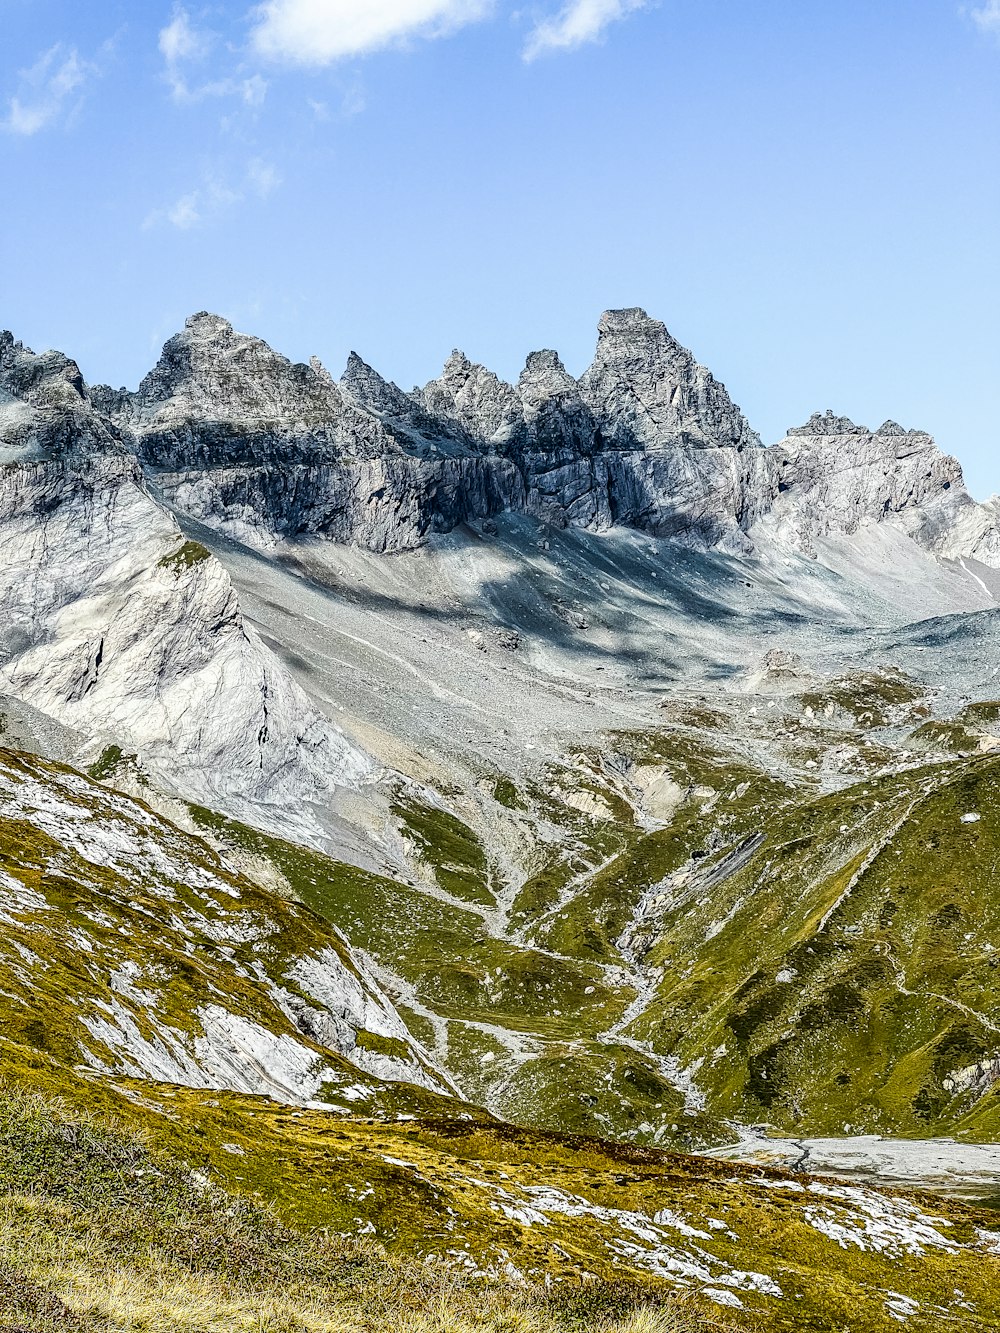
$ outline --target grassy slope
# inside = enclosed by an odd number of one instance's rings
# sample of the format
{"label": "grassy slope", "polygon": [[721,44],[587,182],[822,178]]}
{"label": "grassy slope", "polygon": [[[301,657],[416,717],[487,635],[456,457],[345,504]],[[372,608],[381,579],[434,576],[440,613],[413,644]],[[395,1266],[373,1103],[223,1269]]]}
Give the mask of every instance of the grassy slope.
{"label": "grassy slope", "polygon": [[[323,1071],[325,1098],[337,1101],[343,1089],[367,1085],[372,1099],[399,1094],[303,1031],[289,1018],[288,1003],[298,1001],[305,1012],[320,1012],[290,972],[301,958],[328,958],[350,983],[365,986],[347,947],[327,921],[236,870],[200,839],[188,836],[138,802],[109,791],[59,765],[0,750],[0,1045],[19,1069],[53,1060],[59,1065],[182,1079],[182,1069],[197,1083],[219,1063],[205,1052],[204,1013],[217,1009]],[[398,1068],[420,1067],[421,1056],[400,1042]],[[436,1105],[437,1098],[414,1087],[408,1099],[418,1106]],[[360,1030],[357,1045],[386,1044],[386,1038]]]}
{"label": "grassy slope", "polygon": [[[83,1328],[122,1328],[124,1311],[145,1312],[153,1329],[368,1329],[405,1326],[405,1314],[441,1310],[440,1322],[413,1320],[413,1329],[520,1331],[600,1327],[600,1308],[621,1300],[652,1306],[675,1286],[692,1302],[679,1326],[822,1330],[891,1330],[895,1301],[910,1298],[908,1328],[923,1333],[946,1326],[967,1329],[995,1327],[1000,1262],[989,1252],[997,1237],[982,1237],[983,1218],[965,1208],[887,1199],[872,1192],[818,1185],[810,1191],[773,1173],[468,1121],[363,1122],[292,1110],[252,1099],[162,1088],[106,1085],[92,1090],[103,1121],[115,1106],[142,1135],[80,1126],[76,1118],[9,1095],[0,1102],[0,1226],[5,1262],[42,1291],[89,1317]],[[384,1248],[387,1258],[356,1248],[359,1231]],[[583,1272],[611,1282],[575,1296]],[[557,1300],[545,1300],[537,1278],[556,1279]],[[503,1282],[515,1269],[530,1281],[520,1293]],[[742,1310],[717,1306],[718,1297],[740,1303]],[[293,1313],[308,1308],[314,1324]]]}
{"label": "grassy slope", "polygon": [[[878,768],[903,741],[886,727],[919,719],[923,710],[905,680],[852,677],[761,719],[756,737],[796,760],[780,779],[726,735],[721,713],[695,710],[658,732],[609,735],[604,750],[575,753],[533,787],[502,786],[503,806],[539,832],[538,868],[514,897],[507,938],[495,939],[471,904],[491,897],[489,860],[471,829],[427,806],[407,813],[428,861],[444,870],[439,885],[462,894],[449,903],[410,887],[364,874],[202,813],[215,832],[274,860],[297,893],[400,979],[399,997],[417,1035],[437,1049],[473,1100],[487,1100],[507,1117],[545,1127],[686,1146],[718,1141],[720,1118],[770,1122],[784,1131],[806,1134],[862,1132],[996,1136],[1000,1112],[997,971],[1000,948],[997,781],[1000,759],[984,753],[898,772]],[[642,816],[633,774],[656,769],[672,777],[683,797],[660,826]],[[825,796],[805,764],[838,744],[865,776]],[[656,1055],[694,1071],[706,1110],[696,1115]],[[627,1005],[643,982],[656,990],[651,1003],[622,1029]],[[961,726],[995,726],[996,704],[966,708]],[[748,861],[724,872],[726,858],[752,835],[764,840]],[[610,817],[596,817],[566,802],[582,794],[601,802]],[[525,1039],[515,1062],[504,1030]]]}
{"label": "grassy slope", "polygon": [[876,1132],[921,1135],[955,1132],[990,1140],[1000,1131],[1000,1102],[988,1065],[1000,1048],[997,1015],[1000,1004],[1000,760],[987,757],[887,777],[784,811],[767,826],[767,841],[744,869],[696,901],[684,896],[662,913],[647,961],[661,976],[658,1001],[641,1022],[667,1045],[675,1043],[693,1059],[710,1054],[698,1077],[717,1111],[806,1133]]}
{"label": "grassy slope", "polygon": [[[139,862],[116,869],[93,859],[80,865],[81,849],[24,819],[5,825],[5,893],[16,883],[44,898],[4,938],[45,965],[7,969],[0,1075],[6,1083],[61,1096],[69,1110],[61,1117],[8,1096],[0,1119],[3,1240],[9,1308],[19,1317],[41,1319],[52,1294],[98,1327],[199,1328],[374,1328],[372,1306],[343,1287],[325,1263],[341,1264],[343,1241],[370,1235],[393,1255],[388,1282],[404,1307],[442,1301],[442,1329],[544,1330],[566,1324],[566,1311],[499,1288],[494,1310],[445,1278],[429,1289],[405,1263],[417,1257],[493,1281],[516,1270],[533,1285],[545,1278],[574,1289],[584,1274],[653,1291],[678,1283],[694,1298],[732,1301],[765,1328],[892,1329],[894,1292],[915,1302],[910,1328],[931,1330],[944,1318],[971,1329],[997,1317],[995,1237],[979,1235],[988,1219],[962,1207],[911,1203],[841,1186],[814,1186],[725,1164],[506,1126],[411,1087],[387,1085],[365,1105],[378,1115],[308,1110],[234,1093],[200,1091],[82,1067],[77,1019],[125,947],[147,964],[155,956],[166,992],[174,968],[181,987],[178,1015],[230,980],[205,939],[191,956],[180,941],[175,950],[158,904],[183,902],[188,873],[173,871],[154,894]],[[119,844],[122,823],[141,818],[160,852],[232,875],[204,843],[180,833],[125,797],[95,795],[86,781],[55,766],[4,755],[5,768],[70,803],[81,799]],[[208,1206],[211,1187],[276,1211],[268,1261],[260,1260],[243,1205]],[[239,911],[267,911],[325,936],[323,922],[286,900],[256,899],[241,880]],[[145,1135],[155,1162],[97,1131],[97,1146],[76,1123],[82,1113]],[[107,929],[75,958],[68,930]],[[345,910],[368,881],[340,883]],[[332,892],[319,863],[306,859],[319,891]],[[204,920],[207,889],[186,904]],[[260,1000],[233,982],[232,1002]],[[320,1235],[342,1238],[331,1258]],[[312,1324],[295,1312],[294,1301],[311,1310]],[[124,936],[106,924],[122,913]],[[65,1169],[76,1184],[59,1184]]]}
{"label": "grassy slope", "polygon": [[[442,901],[410,886],[364,872],[203,811],[195,811],[204,828],[223,841],[272,860],[302,901],[337,924],[348,938],[397,978],[396,996],[416,1035],[433,1049],[437,1034],[426,1013],[444,1021],[447,1046],[437,1037],[437,1050],[472,1101],[488,1098],[503,1115],[552,1129],[565,1128],[611,1136],[633,1132],[641,1124],[680,1123],[684,1098],[649,1059],[629,1048],[595,1041],[623,1015],[635,992],[592,957],[559,952],[492,936],[478,914],[459,903]],[[722,1135],[710,1126],[687,1121],[683,1127],[698,1142],[719,1141]],[[528,1044],[529,1062],[511,1065],[509,1033]]]}
{"label": "grassy slope", "polygon": [[[454,1103],[410,1085],[381,1083],[319,1046],[329,1076],[322,1092],[332,1110],[311,1115],[267,1101],[116,1077],[131,1069],[128,1048],[103,1039],[86,1025],[127,1009],[132,1045],[196,1051],[200,1010],[208,1001],[295,1042],[310,1044],[273,1002],[272,983],[288,984],[287,965],[309,951],[332,950],[355,976],[349,953],[321,916],[242,875],[202,841],[181,832],[143,806],[52,763],[7,752],[1,755],[0,866],[4,925],[0,949],[0,1076],[7,1085],[40,1090],[107,1123],[124,1122],[156,1144],[153,1160],[126,1134],[81,1128],[73,1114],[56,1115],[30,1099],[7,1096],[0,1111],[0,1315],[56,1327],[121,1328],[381,1328],[389,1310],[397,1327],[546,1330],[580,1325],[575,1315],[598,1310],[606,1296],[560,1302],[498,1286],[487,1300],[447,1271],[425,1273],[411,1262],[417,1239],[449,1239],[437,1188],[416,1172],[383,1158],[379,1122],[341,1119],[359,1096],[370,1115],[455,1112]],[[196,1165],[243,1197],[274,1203],[297,1231],[206,1191],[175,1160]],[[347,1262],[355,1236],[376,1228],[411,1260]],[[674,1314],[655,1315],[658,1297],[646,1289],[641,1303],[651,1330],[675,1328]],[[306,1239],[319,1225],[348,1237],[344,1244]],[[386,1039],[359,1032],[359,1047],[381,1049]],[[635,1303],[607,1292],[608,1310]],[[493,1263],[497,1246],[485,1243],[484,1263]],[[461,1223],[475,1228],[483,1204]],[[439,1307],[443,1323],[425,1316],[427,1308]]]}
{"label": "grassy slope", "polygon": [[494,1281],[472,1283],[463,1272],[393,1257],[377,1244],[298,1230],[256,1203],[233,1196],[148,1147],[135,1133],[82,1123],[37,1099],[6,1095],[0,1107],[0,1314],[38,1333],[132,1333],[138,1329],[160,1333],[291,1333],[372,1333],[389,1328],[417,1333],[548,1333],[599,1327],[609,1333],[695,1333],[704,1326],[696,1306],[627,1282],[561,1289],[556,1293]]}

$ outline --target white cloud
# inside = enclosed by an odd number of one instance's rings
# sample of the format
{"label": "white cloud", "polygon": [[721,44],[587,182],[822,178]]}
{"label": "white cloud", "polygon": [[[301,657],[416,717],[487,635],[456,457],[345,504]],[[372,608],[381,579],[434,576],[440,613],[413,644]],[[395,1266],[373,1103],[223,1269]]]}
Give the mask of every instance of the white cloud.
{"label": "white cloud", "polygon": [[280,175],[274,166],[260,159],[254,159],[249,164],[246,175],[246,187],[260,198],[265,199],[277,189],[281,183]]}
{"label": "white cloud", "polygon": [[24,136],[30,136],[72,113],[80,103],[85,85],[100,73],[98,66],[81,58],[77,50],[57,43],[41,56],[34,66],[21,72],[19,92],[8,99],[7,112],[0,123],[9,132]]}
{"label": "white cloud", "polygon": [[331,107],[331,101],[308,98],[306,103],[318,123],[329,123],[335,116],[342,120],[349,120],[362,114],[367,108],[367,100],[363,84],[356,79],[339,89],[337,102]]}
{"label": "white cloud", "polygon": [[1000,34],[1000,0],[987,0],[980,7],[972,9],[970,15],[974,23],[984,32]]}
{"label": "white cloud", "polygon": [[186,10],[178,8],[174,12],[171,22],[160,31],[158,43],[160,51],[169,67],[176,67],[184,62],[203,60],[208,56],[212,45],[211,35],[206,32],[195,29]]}
{"label": "white cloud", "polygon": [[198,225],[202,218],[200,197],[198,192],[192,192],[176,201],[163,215],[170,224],[179,229],[186,230]]}
{"label": "white cloud", "polygon": [[364,89],[359,82],[355,81],[344,91],[341,101],[341,115],[348,119],[362,114],[367,109],[367,101]]}
{"label": "white cloud", "polygon": [[252,198],[267,199],[282,183],[280,175],[274,165],[256,157],[249,162],[240,179],[235,183],[213,176],[206,177],[198,187],[185,193],[167,207],[155,210],[146,217],[142,227],[147,230],[166,224],[182,231],[188,231],[217,220],[234,208]]}
{"label": "white cloud", "polygon": [[345,57],[360,56],[411,37],[439,37],[487,16],[493,11],[493,0],[266,0],[255,12],[257,22],[252,35],[254,48],[264,57],[318,67]]}
{"label": "white cloud", "polygon": [[[549,51],[572,49],[599,39],[610,24],[645,6],[649,0],[569,0],[559,13],[537,24],[529,36],[524,51],[524,58],[530,61]],[[1000,0],[990,0],[990,4],[997,4]]]}
{"label": "white cloud", "polygon": [[217,35],[209,30],[194,27],[187,9],[176,7],[169,24],[160,31],[158,39],[159,50],[164,60],[165,76],[174,100],[181,103],[197,102],[209,97],[239,97],[248,107],[259,107],[266,97],[268,84],[260,74],[244,77],[238,75],[192,82],[191,75],[192,67],[206,64],[218,44]]}

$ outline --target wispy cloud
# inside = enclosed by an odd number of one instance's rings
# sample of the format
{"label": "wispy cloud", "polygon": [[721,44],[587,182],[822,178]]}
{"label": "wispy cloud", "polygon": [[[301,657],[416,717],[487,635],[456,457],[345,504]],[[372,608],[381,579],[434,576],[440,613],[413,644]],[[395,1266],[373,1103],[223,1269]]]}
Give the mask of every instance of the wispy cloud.
{"label": "wispy cloud", "polygon": [[[556,15],[538,23],[529,35],[524,51],[524,60],[531,61],[548,52],[572,49],[600,39],[609,25],[644,7],[649,0],[569,0]],[[991,5],[999,4],[1000,0],[990,0]]]}
{"label": "wispy cloud", "polygon": [[177,71],[185,62],[205,60],[209,54],[213,43],[212,35],[206,31],[195,28],[187,11],[179,8],[174,11],[172,19],[159,33],[159,49],[167,64],[168,70]]}
{"label": "wispy cloud", "polygon": [[248,166],[245,179],[246,188],[259,199],[264,199],[270,196],[281,184],[280,174],[272,164],[258,158],[251,161]]}
{"label": "wispy cloud", "polygon": [[986,0],[986,3],[970,10],[970,16],[975,24],[984,32],[1000,35],[1000,0]]}
{"label": "wispy cloud", "polygon": [[213,77],[205,73],[205,68],[219,45],[218,35],[207,28],[196,27],[186,9],[176,6],[170,21],[159,33],[158,44],[164,63],[164,74],[174,100],[180,103],[196,102],[211,97],[237,97],[250,107],[260,106],[265,99],[268,85],[259,72],[245,76],[241,74]]}
{"label": "wispy cloud", "polygon": [[252,40],[255,50],[265,58],[305,65],[322,66],[343,58],[360,56],[412,37],[440,37],[488,16],[494,9],[493,0],[267,0],[257,8]]}
{"label": "wispy cloud", "polygon": [[30,136],[55,123],[67,120],[81,104],[87,84],[102,72],[98,63],[81,58],[77,49],[57,43],[44,53],[33,66],[21,72],[18,92],[8,99],[6,113],[0,123],[7,132],[23,136]]}
{"label": "wispy cloud", "polygon": [[216,221],[234,208],[252,199],[265,200],[281,186],[281,178],[276,168],[264,159],[254,158],[247,165],[241,176],[234,182],[221,176],[207,175],[197,187],[187,192],[165,207],[154,210],[144,220],[143,226],[146,230],[165,225],[187,232]]}

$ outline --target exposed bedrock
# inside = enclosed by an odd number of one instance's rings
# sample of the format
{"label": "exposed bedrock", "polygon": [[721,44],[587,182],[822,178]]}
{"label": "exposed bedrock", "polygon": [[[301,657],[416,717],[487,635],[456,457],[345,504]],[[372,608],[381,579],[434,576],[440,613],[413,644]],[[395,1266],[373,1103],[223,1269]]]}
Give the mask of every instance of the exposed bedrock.
{"label": "exposed bedrock", "polygon": [[183,512],[260,547],[306,533],[384,553],[412,548],[436,533],[507,511],[599,531],[618,524],[701,548],[748,554],[763,535],[811,554],[816,539],[888,521],[936,555],[1000,563],[997,505],[977,505],[967,493],[958,462],[940,453],[930,436],[888,422],[875,432],[828,413],[791,432],[781,444],[766,450],[726,390],[659,322],[632,308],[602,315],[594,364],[576,380],[553,351],[532,352],[515,386],[455,351],[438,379],[407,394],[353,354],[338,384],[318,362],[298,366],[215,315],[198,314],[165,346],[162,358],[135,393],[95,388],[90,401],[136,452],[168,500]]}
{"label": "exposed bedrock", "polygon": [[355,786],[370,776],[371,762],[314,709],[299,686],[246,623],[229,575],[204,547],[185,540],[174,517],[149,492],[139,463],[106,419],[95,411],[75,365],[51,353],[39,358],[6,337],[0,348],[0,690],[86,737],[126,746],[162,788],[216,807],[239,810],[245,802],[275,805],[275,817],[286,821],[308,800],[322,801],[335,785]]}

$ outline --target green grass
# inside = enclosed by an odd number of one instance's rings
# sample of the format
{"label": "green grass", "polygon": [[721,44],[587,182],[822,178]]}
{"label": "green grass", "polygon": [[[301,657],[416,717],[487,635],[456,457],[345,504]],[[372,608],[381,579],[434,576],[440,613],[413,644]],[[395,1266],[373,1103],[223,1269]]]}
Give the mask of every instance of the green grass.
{"label": "green grass", "polygon": [[149,1145],[147,1137],[119,1125],[107,1127],[83,1120],[38,1097],[0,1094],[0,1313],[41,1333],[143,1330],[252,1330],[257,1333],[307,1329],[320,1333],[359,1333],[389,1327],[443,1333],[552,1333],[598,1327],[608,1330],[648,1329],[650,1333],[692,1333],[704,1326],[695,1309],[668,1292],[625,1282],[575,1285],[555,1293],[490,1281],[472,1283],[460,1273],[394,1256],[377,1244],[299,1229],[281,1221],[271,1209],[233,1194]]}
{"label": "green grass", "polygon": [[961,721],[953,720],[935,720],[924,723],[913,732],[910,739],[912,743],[920,749],[936,751],[954,756],[968,755],[975,752],[978,747],[978,737],[971,733]]}
{"label": "green grass", "polygon": [[[605,1135],[635,1132],[637,1126],[653,1124],[653,1102],[640,1085],[605,1080],[605,1059],[616,1062],[621,1054],[589,1046],[594,1055],[593,1089],[586,1102],[566,1087],[547,1085],[547,1078],[561,1079],[559,1058],[547,1059],[546,1052],[561,1052],[567,1043],[586,1042],[612,1025],[622,1015],[633,991],[613,985],[593,959],[569,955],[561,957],[491,937],[473,909],[443,902],[413,887],[348,866],[196,808],[195,819],[217,838],[272,861],[287,881],[295,897],[342,930],[349,939],[414,988],[416,1000],[448,1023],[448,1066],[470,1099],[496,1101],[506,1115],[527,1121],[544,1112],[544,1123],[556,1128],[560,1105],[576,1127]],[[486,1037],[479,1024],[506,1029],[539,1043],[542,1057],[526,1073],[514,1076],[507,1048]],[[434,1029],[404,1005],[403,1010],[416,1037],[433,1049]],[[677,1103],[676,1090],[667,1099]]]}
{"label": "green grass", "polygon": [[[768,825],[766,842],[745,868],[695,901],[687,900],[657,921],[648,960],[662,975],[658,1001],[637,1027],[692,1060],[713,1053],[697,1075],[714,1113],[769,1122],[787,1132],[815,1134],[853,1132],[925,1135],[956,1132],[987,1140],[1000,1133],[1000,1096],[989,1080],[955,1093],[944,1081],[1000,1050],[1000,1040],[992,1026],[1000,999],[1000,882],[1000,763],[980,758],[961,764],[888,777],[785,811]],[[979,814],[979,822],[962,822],[964,814]],[[720,923],[707,940],[705,928]]]}
{"label": "green grass", "polygon": [[116,745],[106,746],[98,760],[87,768],[88,775],[96,781],[104,782],[113,776],[124,757],[121,748]]}
{"label": "green grass", "polygon": [[970,704],[965,707],[960,715],[962,721],[968,725],[988,727],[994,726],[1000,723],[1000,701],[979,701]]}
{"label": "green grass", "polygon": [[205,546],[196,541],[188,540],[176,551],[160,559],[159,564],[161,568],[170,569],[178,572],[189,569],[211,558],[211,554]]}
{"label": "green grass", "polygon": [[[94,1098],[94,1117],[8,1090],[0,1095],[0,1291],[9,1295],[5,1316],[29,1321],[33,1333],[51,1333],[68,1326],[99,1333],[212,1333],[233,1329],[256,1333],[370,1333],[392,1327],[419,1333],[689,1333],[708,1328],[883,1333],[897,1326],[886,1308],[886,1291],[912,1296],[919,1305],[908,1327],[922,1333],[949,1326],[973,1329],[995,1326],[998,1265],[977,1236],[987,1217],[961,1205],[933,1203],[927,1223],[948,1236],[950,1248],[843,1249],[809,1222],[810,1208],[857,1228],[866,1216],[851,1196],[805,1196],[777,1173],[467,1120],[384,1123],[337,1118],[230,1095],[212,1096],[154,1085],[104,1085]],[[675,1261],[694,1262],[721,1281],[730,1272],[764,1273],[781,1286],[782,1298],[737,1286],[742,1312],[709,1305],[702,1291],[712,1280],[680,1274],[667,1283],[641,1265],[657,1215]],[[505,1213],[497,1201],[531,1200],[548,1218],[529,1225]],[[544,1203],[553,1191],[574,1205],[561,1213]],[[497,1275],[511,1263],[524,1277],[514,1285]],[[664,1218],[704,1233],[687,1239]],[[915,1205],[899,1201],[896,1216],[912,1217]]]}
{"label": "green grass", "polygon": [[415,848],[419,857],[429,868],[439,886],[459,899],[491,907],[496,900],[491,889],[491,872],[481,841],[473,831],[453,814],[439,807],[412,799],[407,801],[397,801],[392,807],[392,812],[398,819],[404,834]]}
{"label": "green grass", "polygon": [[[687,795],[667,826],[648,834],[631,819],[614,824],[613,840],[588,849],[591,873],[583,875],[579,889],[561,913],[532,928],[532,940],[572,956],[610,962],[620,960],[616,944],[644,893],[705,848],[707,807],[712,811],[710,826],[716,839],[734,839],[760,826],[764,813],[789,800],[792,792],[784,785],[725,751],[716,737],[711,743],[686,731],[668,730],[657,732],[621,732],[608,735],[606,752],[614,756],[617,768],[662,768]],[[525,886],[514,908],[520,919],[538,919],[539,907],[550,907],[558,892],[579,868],[573,865],[568,876],[558,862]]]}
{"label": "green grass", "polygon": [[[190,1047],[202,1031],[201,1009],[210,1004],[314,1055],[333,1101],[340,1083],[350,1086],[358,1077],[353,1064],[300,1029],[274,1000],[275,990],[315,1011],[317,1003],[290,972],[299,959],[324,956],[357,982],[361,974],[337,930],[305,906],[240,874],[201,839],[188,835],[133,800],[40,759],[0,751],[0,780],[28,793],[35,789],[61,806],[67,841],[0,804],[0,863],[9,895],[17,890],[0,938],[0,1034],[7,1045],[4,1061],[8,1074],[49,1058],[69,1067],[102,1065],[111,1071],[134,1068],[107,1015],[122,1015],[142,1040]],[[89,826],[105,830],[119,853],[89,859],[83,849]],[[400,1075],[422,1064],[420,1053],[383,1038],[379,1054],[401,1058]],[[375,1050],[373,1034],[359,1033],[361,1052]],[[371,1096],[381,1096],[379,1079],[371,1079]]]}

